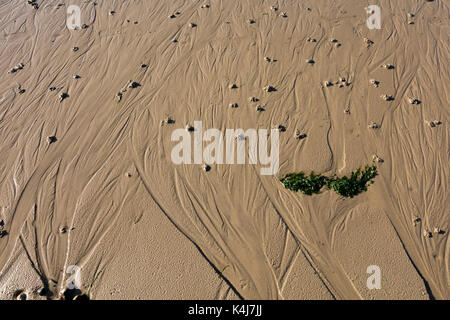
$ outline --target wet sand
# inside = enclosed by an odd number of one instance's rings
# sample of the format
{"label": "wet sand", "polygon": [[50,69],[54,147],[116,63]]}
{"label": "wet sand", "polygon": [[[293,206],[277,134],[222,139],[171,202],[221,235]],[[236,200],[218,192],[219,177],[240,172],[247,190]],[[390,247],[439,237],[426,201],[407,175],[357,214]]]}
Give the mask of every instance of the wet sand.
{"label": "wet sand", "polygon": [[[381,30],[367,29],[365,3],[356,0],[320,1],[158,1],[154,0],[118,1],[42,1],[37,9],[21,0],[0,0],[0,217],[0,299],[62,297],[70,276],[65,270],[73,264],[81,268],[81,291],[96,299],[446,299],[450,298],[448,158],[449,74],[448,4],[444,1],[379,1],[382,15]],[[260,175],[260,165],[211,165],[207,171],[200,165],[176,165],[171,162],[172,131],[191,127],[195,121],[202,121],[204,128],[269,129],[281,126],[279,172],[272,176]],[[278,179],[287,173],[301,171],[343,176],[375,159],[383,159],[377,163],[379,174],[367,191],[349,200],[325,189],[320,195],[307,196],[284,189]],[[73,31],[66,27],[66,11],[69,4],[80,5],[84,27]],[[378,265],[383,276],[380,290],[367,289],[367,266]]]}

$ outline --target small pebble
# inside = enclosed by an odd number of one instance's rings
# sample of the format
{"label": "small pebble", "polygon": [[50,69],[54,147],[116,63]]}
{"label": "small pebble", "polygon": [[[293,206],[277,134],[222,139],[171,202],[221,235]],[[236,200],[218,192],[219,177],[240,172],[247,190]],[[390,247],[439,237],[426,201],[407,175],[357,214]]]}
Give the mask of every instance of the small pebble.
{"label": "small pebble", "polygon": [[56,142],[57,140],[58,139],[54,136],[48,136],[47,138],[47,142],[49,145]]}
{"label": "small pebble", "polygon": [[415,98],[408,98],[408,102],[411,104],[415,104],[417,105],[421,103],[421,101]]}
{"label": "small pebble", "polygon": [[383,163],[384,161],[383,159],[378,156],[379,155],[374,154],[373,157],[373,161],[380,163]]}
{"label": "small pebble", "polygon": [[305,139],[308,136],[305,133],[301,134],[303,133],[299,133],[301,132],[297,129],[294,135],[295,138],[299,140]]}
{"label": "small pebble", "polygon": [[371,84],[376,87],[378,87],[380,83],[380,82],[374,79],[371,79],[369,80],[370,84]]}
{"label": "small pebble", "polygon": [[428,231],[429,230],[424,230],[423,232],[423,236],[427,238],[432,238],[433,236],[432,232]]}
{"label": "small pebble", "polygon": [[369,129],[379,129],[380,127],[377,123],[373,122],[371,122],[368,126]]}
{"label": "small pebble", "polygon": [[394,69],[395,68],[394,65],[390,64],[383,64],[381,67],[385,69]]}
{"label": "small pebble", "polygon": [[386,95],[381,95],[381,98],[386,101],[390,101],[394,100],[394,97],[390,95],[388,95],[384,94]]}
{"label": "small pebble", "polygon": [[264,87],[263,90],[266,92],[273,92],[277,91],[275,87],[269,85],[269,86]]}

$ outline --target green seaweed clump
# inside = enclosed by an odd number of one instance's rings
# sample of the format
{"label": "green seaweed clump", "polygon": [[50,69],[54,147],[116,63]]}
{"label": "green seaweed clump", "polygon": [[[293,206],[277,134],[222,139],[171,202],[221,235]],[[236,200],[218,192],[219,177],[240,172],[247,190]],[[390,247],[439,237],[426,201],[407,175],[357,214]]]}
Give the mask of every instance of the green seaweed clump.
{"label": "green seaweed clump", "polygon": [[374,183],[373,179],[377,176],[377,170],[376,166],[372,165],[373,166],[367,166],[363,169],[358,169],[351,173],[350,177],[345,176],[340,178],[336,177],[328,178],[326,185],[328,189],[332,189],[338,194],[344,197],[349,197],[351,198],[363,192],[367,191],[367,186]]}
{"label": "green seaweed clump", "polygon": [[327,178],[321,175],[317,175],[312,171],[308,177],[302,172],[299,173],[290,173],[280,180],[284,185],[288,189],[296,192],[299,191],[304,194],[309,195],[320,193],[321,188],[327,183]]}
{"label": "green seaweed clump", "polygon": [[295,192],[299,191],[304,194],[309,195],[321,193],[320,192],[323,186],[325,186],[330,190],[334,190],[339,195],[351,198],[367,190],[367,185],[374,183],[373,179],[377,176],[377,169],[375,165],[367,166],[363,169],[359,168],[351,173],[350,177],[345,176],[341,177],[334,176],[328,177],[312,172],[308,176],[303,172],[288,174],[280,180],[284,187]]}

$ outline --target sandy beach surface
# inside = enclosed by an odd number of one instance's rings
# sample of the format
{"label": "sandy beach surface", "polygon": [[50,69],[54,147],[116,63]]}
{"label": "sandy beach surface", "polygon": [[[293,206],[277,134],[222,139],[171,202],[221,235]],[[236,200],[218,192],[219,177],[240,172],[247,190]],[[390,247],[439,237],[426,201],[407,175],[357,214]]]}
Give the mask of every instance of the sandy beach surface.
{"label": "sandy beach surface", "polygon": [[[25,0],[0,0],[0,299],[62,299],[70,283],[77,283],[80,292],[94,299],[450,299],[449,186],[449,1],[383,0],[372,1],[350,0],[241,0],[131,0],[89,1],[45,0],[29,3]],[[205,129],[279,129],[279,169],[274,175],[261,175],[262,164],[211,164],[207,171],[202,164],[175,164],[170,156],[176,143],[170,139],[174,130],[192,127],[199,120]],[[279,179],[288,173],[300,171],[342,176],[375,161],[379,174],[367,191],[348,199],[328,190],[310,196],[285,189]],[[80,7],[81,28],[69,29],[67,10],[71,4]],[[380,29],[368,28],[369,5],[380,7]],[[371,265],[381,272],[381,287],[373,290],[367,284]]]}

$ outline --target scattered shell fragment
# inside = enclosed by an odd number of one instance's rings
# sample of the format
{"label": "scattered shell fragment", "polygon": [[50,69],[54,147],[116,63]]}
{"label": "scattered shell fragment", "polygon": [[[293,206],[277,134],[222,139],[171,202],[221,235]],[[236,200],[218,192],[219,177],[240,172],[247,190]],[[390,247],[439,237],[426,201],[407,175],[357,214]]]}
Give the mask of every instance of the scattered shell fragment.
{"label": "scattered shell fragment", "polygon": [[346,108],[344,111],[345,114],[350,115],[351,113],[350,108]]}
{"label": "scattered shell fragment", "polygon": [[313,42],[314,44],[317,40],[315,38],[309,37],[307,39],[308,42]]}
{"label": "scattered shell fragment", "polygon": [[368,128],[371,129],[379,129],[380,127],[380,125],[376,124],[378,123],[372,122],[370,124],[369,122]]}
{"label": "scattered shell fragment", "polygon": [[185,131],[191,132],[195,131],[195,128],[192,126],[188,124],[189,125],[186,125],[185,129],[187,130]]}
{"label": "scattered shell fragment", "polygon": [[48,136],[47,138],[47,142],[49,145],[57,141],[57,140],[56,136]]}
{"label": "scattered shell fragment", "polygon": [[394,65],[390,64],[383,64],[381,67],[385,69],[394,69],[395,68]]}
{"label": "scattered shell fragment", "polygon": [[413,225],[416,226],[421,222],[421,218],[417,217],[414,217],[413,220]]}
{"label": "scattered shell fragment", "polygon": [[417,104],[417,105],[421,103],[421,101],[415,98],[408,98],[408,102],[411,104]]}
{"label": "scattered shell fragment", "polygon": [[260,100],[258,98],[254,97],[250,97],[249,100],[251,102],[257,102]]}
{"label": "scattered shell fragment", "polygon": [[204,164],[203,163],[202,168],[205,172],[209,172],[211,169],[211,168],[208,164]]}
{"label": "scattered shell fragment", "polygon": [[275,87],[269,85],[269,86],[264,87],[263,90],[266,92],[272,92],[277,91]]}
{"label": "scattered shell fragment", "polygon": [[305,62],[310,64],[314,64],[316,62],[312,59],[306,59]]}
{"label": "scattered shell fragment", "polygon": [[230,102],[229,107],[234,108],[238,108],[238,104],[236,103],[231,103]]}
{"label": "scattered shell fragment", "polygon": [[116,102],[118,103],[122,100],[122,96],[123,96],[122,92],[118,92],[116,95]]}
{"label": "scattered shell fragment", "polygon": [[370,84],[371,84],[376,87],[378,87],[380,83],[380,82],[374,79],[371,79],[369,80]]}
{"label": "scattered shell fragment", "polygon": [[438,120],[433,120],[435,121],[427,121],[427,123],[430,127],[435,128],[433,127],[437,127],[437,126],[442,124],[442,122]]}
{"label": "scattered shell fragment", "polygon": [[260,106],[262,105],[257,105],[256,107],[256,111],[260,112],[265,111],[264,107]]}
{"label": "scattered shell fragment", "polygon": [[382,163],[385,161],[376,154],[374,154],[373,157],[373,161],[377,162],[378,163]]}
{"label": "scattered shell fragment", "polygon": [[128,88],[136,88],[140,86],[141,86],[138,82],[132,81],[130,79],[128,86]]}
{"label": "scattered shell fragment", "polygon": [[295,138],[299,140],[301,140],[307,137],[308,136],[304,133],[302,133],[297,129],[294,135]]}
{"label": "scattered shell fragment", "polygon": [[281,132],[285,132],[286,131],[286,127],[282,125],[278,125],[277,129]]}
{"label": "scattered shell fragment", "polygon": [[72,78],[74,79],[78,79],[81,77],[79,75],[75,74],[73,74]]}
{"label": "scattered shell fragment", "polygon": [[61,226],[63,227],[60,227],[58,231],[60,234],[64,234],[67,233],[67,227],[65,226]]}
{"label": "scattered shell fragment", "polygon": [[277,11],[278,9],[279,8],[275,6],[271,6],[270,9],[274,11]]}
{"label": "scattered shell fragment", "polygon": [[6,236],[7,234],[8,236],[8,233],[5,229],[4,231],[5,227],[5,224],[3,220],[0,220],[0,239]]}
{"label": "scattered shell fragment", "polygon": [[440,234],[441,234],[442,230],[438,227],[434,227],[433,232],[433,233]]}
{"label": "scattered shell fragment", "polygon": [[179,41],[175,38],[174,37],[171,41],[171,42],[176,43]]}
{"label": "scattered shell fragment", "polygon": [[379,96],[382,98],[382,99],[386,101],[390,101],[394,100],[394,97],[393,96],[384,94],[384,95]]}
{"label": "scattered shell fragment", "polygon": [[202,8],[210,8],[210,5],[209,4],[205,4],[200,7]]}
{"label": "scattered shell fragment", "polygon": [[326,87],[333,86],[333,83],[330,81],[324,81],[324,86]]}
{"label": "scattered shell fragment", "polygon": [[28,2],[27,3],[35,9],[37,10],[39,7],[38,2],[37,4],[37,0],[28,0]]}
{"label": "scattered shell fragment", "polygon": [[288,17],[287,13],[285,12],[283,12],[279,15],[284,18]]}
{"label": "scattered shell fragment", "polygon": [[229,85],[229,89],[235,89],[239,87],[237,85],[233,83],[234,84]]}
{"label": "scattered shell fragment", "polygon": [[338,41],[336,38],[332,38],[331,37],[330,42],[335,43],[339,42]]}
{"label": "scattered shell fragment", "polygon": [[69,97],[69,96],[68,94],[63,92],[63,94],[62,92],[59,96],[59,101],[61,102],[65,99]]}
{"label": "scattered shell fragment", "polygon": [[368,47],[369,47],[373,44],[375,43],[371,40],[367,38],[365,38],[363,39],[365,43],[367,46]]}
{"label": "scattered shell fragment", "polygon": [[249,19],[246,21],[250,24],[253,24],[257,22],[253,19]]}
{"label": "scattered shell fragment", "polygon": [[413,13],[409,13],[406,15],[410,18],[412,18],[416,15]]}
{"label": "scattered shell fragment", "polygon": [[22,70],[24,68],[24,64],[22,63],[17,64],[15,67],[14,67],[11,69],[10,70],[8,73],[14,73],[18,71],[18,70]]}
{"label": "scattered shell fragment", "polygon": [[193,23],[191,23],[190,22],[189,27],[193,28],[197,27],[197,24]]}
{"label": "scattered shell fragment", "polygon": [[116,12],[114,10],[110,10],[112,11],[109,11],[109,15],[111,16],[115,14]]}
{"label": "scattered shell fragment", "polygon": [[409,21],[408,22],[409,25],[413,25],[414,23],[415,22],[411,20]]}
{"label": "scattered shell fragment", "polygon": [[424,230],[423,232],[423,236],[427,238],[432,238],[433,236],[432,232],[428,231],[429,230]]}
{"label": "scattered shell fragment", "polygon": [[86,24],[84,24],[80,27],[83,29],[87,29],[89,26]]}
{"label": "scattered shell fragment", "polygon": [[172,19],[176,18],[176,15],[172,14],[167,17],[171,19]]}
{"label": "scattered shell fragment", "polygon": [[271,58],[266,56],[265,58],[264,56],[264,60],[267,62],[271,62],[273,60]]}
{"label": "scattered shell fragment", "polygon": [[169,124],[174,124],[175,122],[174,118],[173,120],[170,116],[168,117],[162,121],[164,122],[162,123]]}
{"label": "scattered shell fragment", "polygon": [[73,51],[75,52],[79,50],[79,47],[76,47],[76,46],[72,48],[72,52]]}

